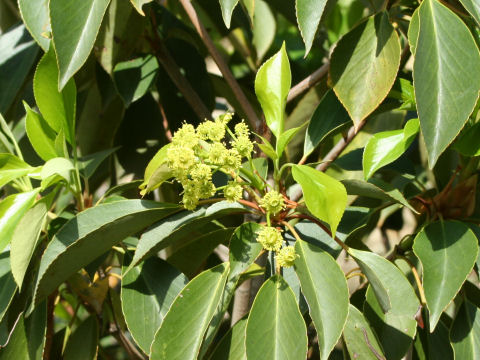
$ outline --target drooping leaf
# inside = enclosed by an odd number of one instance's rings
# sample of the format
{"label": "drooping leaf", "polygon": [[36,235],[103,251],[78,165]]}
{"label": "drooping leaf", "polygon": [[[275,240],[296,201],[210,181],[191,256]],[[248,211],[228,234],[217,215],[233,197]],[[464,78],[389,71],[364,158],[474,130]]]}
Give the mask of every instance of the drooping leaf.
{"label": "drooping leaf", "polygon": [[93,360],[97,358],[98,345],[99,329],[98,321],[94,315],[92,315],[83,321],[69,337],[64,350],[63,359],[68,360]]}
{"label": "drooping leaf", "polygon": [[174,301],[155,336],[154,342],[151,347],[151,359],[182,360],[196,359],[202,342],[203,337],[219,303],[223,292],[229,269],[228,263],[224,263],[203,272],[188,283]]}
{"label": "drooping leaf", "polygon": [[97,206],[83,211],[66,223],[56,234],[49,244],[42,257],[36,283],[35,298],[36,304],[44,298],[71,275],[107,251],[118,242],[159,220],[178,211],[180,207],[173,205],[141,200],[123,200]]}
{"label": "drooping leaf", "polygon": [[459,359],[472,360],[477,359],[480,355],[480,311],[477,306],[476,306],[465,298],[464,301],[457,313],[450,330],[450,337],[455,357],[455,359]]}
{"label": "drooping leaf", "polygon": [[480,4],[478,1],[472,0],[459,0],[465,8],[473,17],[480,26]]}
{"label": "drooping leaf", "polygon": [[276,27],[276,22],[274,14],[267,3],[262,0],[255,0],[254,5],[255,9],[253,17],[253,37],[252,41],[254,46],[255,46],[257,63],[261,63],[261,61],[264,57],[272,44],[275,37]]}
{"label": "drooping leaf", "polygon": [[293,165],[292,170],[293,178],[302,186],[303,194],[307,207],[310,212],[321,220],[329,224],[333,236],[335,236],[336,230],[344,212],[347,204],[347,193],[342,183],[324,173],[304,165]]}
{"label": "drooping leaf", "polygon": [[419,15],[420,29],[417,42],[413,73],[416,100],[421,129],[427,149],[429,165],[432,169],[438,158],[459,133],[473,110],[479,96],[480,84],[480,54],[477,46],[469,30],[460,18],[440,2],[433,0],[429,0],[422,3],[419,9]]}
{"label": "drooping leaf", "polygon": [[13,194],[3,199],[0,203],[0,252],[10,243],[15,229],[21,219],[27,211],[33,204],[38,193],[39,193],[39,188],[28,192]]}
{"label": "drooping leaf", "polygon": [[423,270],[423,284],[428,308],[430,315],[430,330],[432,333],[439,320],[442,313],[455,296],[475,264],[478,252],[478,240],[466,224],[456,221],[438,221],[428,225],[418,233],[414,241],[413,250],[421,262]]}
{"label": "drooping leaf", "polygon": [[418,119],[410,119],[405,125],[404,129],[391,131],[379,132],[372,136],[365,147],[363,155],[363,170],[365,179],[369,178],[380,168],[398,159],[407,149],[414,140],[416,135],[419,131],[419,123]]}
{"label": "drooping leaf", "polygon": [[141,194],[143,195],[159,186],[164,182],[163,177],[159,177],[158,170],[166,163],[167,159],[167,153],[168,149],[171,145],[167,144],[161,148],[149,162],[145,170],[143,183],[141,184],[139,188],[142,189]]}
{"label": "drooping leaf", "polygon": [[408,39],[410,47],[412,54],[415,54],[416,47],[418,39],[418,36],[420,28],[419,11],[420,7],[418,7],[414,12],[411,19],[408,30]]}
{"label": "drooping leaf", "polygon": [[272,360],[285,359],[306,359],[307,347],[306,325],[300,312],[294,295],[291,289],[281,276],[275,275],[267,280],[260,289],[253,303],[248,319],[246,329],[246,348],[247,358],[256,359],[268,359]]}
{"label": "drooping leaf", "polygon": [[246,356],[245,339],[245,335],[247,322],[247,318],[243,318],[236,323],[235,324],[220,341],[217,346],[208,360],[247,360]]}
{"label": "drooping leaf", "polygon": [[379,106],[388,94],[394,83],[400,63],[401,50],[398,35],[389,21],[388,16],[385,12],[380,12],[361,23],[340,39],[331,56],[329,75],[334,90],[340,101],[345,107],[356,126]]}
{"label": "drooping leaf", "polygon": [[[123,314],[130,333],[135,341],[144,352],[148,355],[156,332],[160,326],[168,310],[176,297],[188,282],[188,280],[183,274],[163,260],[153,257],[126,273],[125,272],[129,263],[124,263],[122,276],[121,301]],[[124,261],[131,257],[125,254]]]}
{"label": "drooping leaf", "polygon": [[31,109],[25,101],[24,106],[27,114],[26,115],[25,126],[27,135],[31,144],[35,151],[42,159],[46,161],[61,155],[57,153],[55,146],[55,140],[57,135],[40,114]]}
{"label": "drooping leaf", "polygon": [[72,80],[65,84],[61,93],[58,89],[58,72],[57,63],[53,47],[51,47],[44,55],[38,64],[33,81],[33,86],[36,103],[43,117],[50,127],[57,133],[63,130],[67,140],[71,143],[75,135],[76,88],[74,81]]}
{"label": "drooping leaf", "polygon": [[[53,42],[58,62],[58,89],[62,90],[73,76],[81,67],[87,59],[92,49],[104,15],[109,4],[110,0],[85,0],[80,3],[74,0],[50,0],[49,5],[49,11],[51,23]],[[71,25],[74,20],[75,26]]]}
{"label": "drooping leaf", "polygon": [[238,0],[220,0],[219,2],[220,4],[223,20],[227,28],[230,28],[232,14],[235,8],[238,3]]}
{"label": "drooping leaf", "polygon": [[309,156],[322,141],[328,135],[334,131],[351,122],[351,120],[347,112],[332,90],[329,90],[323,97],[312,116],[306,132],[304,146],[304,156]]}
{"label": "drooping leaf", "polygon": [[48,36],[51,31],[48,9],[48,0],[18,0],[18,5],[24,24],[32,36],[41,48],[47,53],[50,43]]}
{"label": "drooping leaf", "polygon": [[305,123],[301,126],[289,129],[282,133],[278,139],[277,138],[276,147],[276,151],[278,158],[280,158],[287,146],[292,140],[294,137],[307,123]]}
{"label": "drooping leaf", "polygon": [[11,265],[10,258],[10,253],[7,251],[0,254],[0,322],[3,319],[14,296],[16,292],[17,288],[15,281],[10,269]]}
{"label": "drooping leaf", "polygon": [[295,244],[295,249],[299,257],[295,262],[295,269],[301,284],[302,291],[309,306],[310,314],[315,326],[317,333],[321,359],[327,359],[330,353],[340,337],[346,322],[348,313],[349,299],[348,289],[346,280],[342,270],[330,254],[319,248],[304,241],[297,240]]}
{"label": "drooping leaf", "polygon": [[11,181],[18,178],[26,175],[31,172],[34,168],[30,166],[22,160],[14,155],[6,153],[2,153],[0,156],[0,188]]}
{"label": "drooping leaf", "polygon": [[139,13],[144,16],[145,16],[145,14],[142,8],[143,6],[144,5],[154,0],[130,0],[131,3],[138,12]]}
{"label": "drooping leaf", "polygon": [[291,83],[291,75],[289,61],[284,43],[279,52],[265,62],[258,71],[255,80],[255,92],[263,110],[267,124],[274,135],[279,138],[284,128],[286,102]]}
{"label": "drooping leaf", "polygon": [[385,360],[382,349],[374,333],[365,319],[363,315],[357,308],[350,304],[349,308],[349,312],[345,329],[343,334],[346,346],[351,359],[380,360]]}
{"label": "drooping leaf", "polygon": [[325,0],[296,0],[296,15],[299,29],[305,44],[305,57],[309,52],[312,46],[315,35],[327,1]]}

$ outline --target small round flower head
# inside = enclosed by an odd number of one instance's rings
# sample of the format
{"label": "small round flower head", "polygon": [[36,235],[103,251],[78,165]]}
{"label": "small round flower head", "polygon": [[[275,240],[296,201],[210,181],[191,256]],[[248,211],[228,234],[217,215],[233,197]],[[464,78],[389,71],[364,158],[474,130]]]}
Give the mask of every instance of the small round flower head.
{"label": "small round flower head", "polygon": [[232,113],[226,113],[220,116],[215,120],[221,122],[222,124],[227,125],[230,120],[232,119],[233,115]]}
{"label": "small round flower head", "polygon": [[208,198],[214,195],[215,195],[216,189],[214,185],[211,181],[204,181],[206,182],[202,182],[197,185],[197,190],[199,198]]}
{"label": "small round flower head", "polygon": [[211,168],[208,165],[200,163],[201,164],[196,164],[192,169],[190,173],[190,175],[193,181],[200,182],[207,182],[211,180],[212,176]]}
{"label": "small round flower head", "polygon": [[232,145],[238,152],[242,157],[250,157],[254,147],[253,144],[248,137],[249,136],[238,136],[236,140],[232,142]]}
{"label": "small round flower head", "polygon": [[285,204],[284,200],[283,195],[278,192],[274,190],[267,192],[266,194],[260,201],[260,205],[264,210],[273,215],[275,215],[285,208]]}
{"label": "small round flower head", "polygon": [[213,164],[216,165],[221,166],[223,165],[225,161],[225,157],[227,156],[228,152],[226,148],[223,144],[219,142],[214,142],[210,147],[208,154],[208,161]]}
{"label": "small round flower head", "polygon": [[262,244],[263,248],[270,251],[279,251],[282,245],[283,238],[279,230],[273,227],[264,227],[258,234],[257,241]]}
{"label": "small round flower head", "polygon": [[288,246],[284,247],[277,253],[276,258],[277,264],[282,267],[289,267],[293,266],[295,261],[295,260],[300,256],[296,254],[295,249],[293,246]]}
{"label": "small round flower head", "polygon": [[183,197],[182,201],[184,205],[184,207],[188,210],[193,210],[195,209],[197,205],[199,200],[198,191],[196,184],[191,180],[187,180],[182,183],[184,190]]}
{"label": "small round flower head", "polygon": [[250,133],[249,129],[247,123],[246,125],[243,121],[237,124],[236,124],[234,129],[235,131],[235,135],[238,137],[248,137]]}
{"label": "small round flower head", "polygon": [[225,136],[225,126],[222,122],[218,120],[214,122],[209,120],[202,123],[197,126],[197,133],[199,137],[203,140],[210,140],[216,142],[221,141]]}
{"label": "small round flower head", "polygon": [[172,143],[176,146],[180,146],[184,147],[193,148],[198,144],[199,139],[195,131],[195,128],[190,124],[184,123],[181,128],[176,131],[172,139]]}
{"label": "small round flower head", "polygon": [[239,169],[241,165],[241,157],[237,150],[235,149],[228,149],[226,153],[223,166],[226,171],[235,171]]}
{"label": "small round flower head", "polygon": [[232,181],[230,181],[226,186],[224,190],[224,195],[227,201],[230,202],[235,202],[241,199],[242,199],[243,190],[241,185],[236,182]]}
{"label": "small round flower head", "polygon": [[189,169],[191,167],[195,164],[195,156],[194,151],[190,148],[182,146],[171,146],[167,151],[167,165],[173,170],[175,177],[180,178],[186,177]]}

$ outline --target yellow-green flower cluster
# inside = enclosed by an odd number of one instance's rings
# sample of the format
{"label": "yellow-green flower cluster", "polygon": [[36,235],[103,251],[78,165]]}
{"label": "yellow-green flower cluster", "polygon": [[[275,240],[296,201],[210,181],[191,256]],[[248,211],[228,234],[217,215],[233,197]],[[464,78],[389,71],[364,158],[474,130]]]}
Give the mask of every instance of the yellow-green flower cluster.
{"label": "yellow-green flower cluster", "polygon": [[224,189],[224,195],[227,201],[231,202],[235,202],[241,199],[242,199],[242,195],[243,191],[242,186],[238,183],[234,181],[230,181],[226,186]]}
{"label": "yellow-green flower cluster", "polygon": [[281,247],[283,242],[283,238],[280,231],[274,227],[266,226],[257,234],[257,240],[262,246],[266,250],[271,251],[275,251],[275,252],[279,251]]}
{"label": "yellow-green flower cluster", "polygon": [[296,254],[295,249],[293,246],[288,246],[284,247],[277,253],[276,258],[277,264],[282,267],[289,267],[293,266],[295,261],[295,260],[300,256]]}
{"label": "yellow-green flower cluster", "polygon": [[274,190],[267,192],[264,197],[260,200],[260,206],[268,213],[275,215],[284,209],[285,209],[285,204],[284,200],[283,195],[278,192]]}

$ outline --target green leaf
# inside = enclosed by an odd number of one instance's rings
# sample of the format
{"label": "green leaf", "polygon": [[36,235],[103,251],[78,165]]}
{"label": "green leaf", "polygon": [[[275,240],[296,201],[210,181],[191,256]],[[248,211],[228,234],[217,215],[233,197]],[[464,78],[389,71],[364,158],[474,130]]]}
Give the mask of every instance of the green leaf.
{"label": "green leaf", "polygon": [[278,158],[280,158],[288,144],[289,144],[294,137],[307,123],[304,123],[304,124],[298,127],[292,128],[287,130],[280,135],[277,140],[276,145],[276,151]]}
{"label": "green leaf", "polygon": [[156,221],[178,211],[179,207],[174,205],[141,200],[125,200],[101,205],[85,210],[67,222],[56,234],[47,247],[42,257],[36,282],[35,299],[36,303],[46,297],[73,274],[107,251],[115,244],[129,236],[136,233]]}
{"label": "green leaf", "polygon": [[161,148],[149,162],[145,170],[143,183],[138,187],[143,190],[141,191],[141,195],[144,195],[148,192],[153,190],[158,187],[166,180],[160,175],[166,174],[165,170],[165,166],[167,159],[167,154],[168,148],[172,145],[168,144]]}
{"label": "green leaf", "polygon": [[63,360],[93,360],[97,358],[99,334],[99,326],[95,315],[92,315],[81,323],[75,331],[70,335],[66,344],[63,356]]}
{"label": "green leaf", "polygon": [[389,21],[387,13],[381,12],[369,18],[354,28],[340,39],[331,56],[329,74],[335,93],[348,112],[356,126],[379,106],[388,94],[394,83],[400,63],[401,48],[398,35]]}
{"label": "green leaf", "polygon": [[294,293],[282,277],[275,275],[267,280],[262,286],[258,292],[251,309],[248,319],[246,330],[246,348],[247,358],[252,359],[267,359],[271,360],[284,359],[305,359],[307,354],[307,339],[306,326],[297,304]]}
{"label": "green leaf", "polygon": [[292,170],[293,178],[301,185],[305,201],[308,209],[313,215],[329,224],[333,237],[335,236],[336,230],[344,212],[347,204],[347,193],[342,183],[324,173],[304,165],[293,165]]}
{"label": "green leaf", "polygon": [[11,242],[11,269],[16,282],[21,290],[24,278],[31,259],[38,242],[39,238],[47,216],[48,209],[48,205],[46,201],[41,200],[25,213],[25,215],[20,221],[13,234]]}
{"label": "green leaf", "polygon": [[312,46],[315,35],[327,1],[325,0],[296,0],[296,15],[299,29],[305,44],[306,51],[305,52],[305,58],[310,50]]}
{"label": "green leaf", "polygon": [[15,281],[10,269],[11,267],[10,254],[7,250],[6,252],[0,253],[0,321],[2,321],[16,292],[17,288]]}
{"label": "green leaf", "polygon": [[[155,257],[153,257],[126,273],[125,272],[129,263],[124,263],[122,270],[122,282],[121,295],[122,311],[130,333],[135,341],[144,352],[148,355],[156,332],[175,298],[189,281],[183,274],[163,260]],[[124,261],[132,259],[129,255],[124,255]]]}
{"label": "green leaf", "polygon": [[453,348],[455,359],[470,360],[478,359],[480,355],[480,310],[472,303],[466,299],[465,299],[457,313],[450,330],[450,338]]}
{"label": "green leaf", "polygon": [[238,0],[219,0],[222,14],[222,17],[226,27],[229,29],[230,28],[232,13],[238,3]]}
{"label": "green leaf", "polygon": [[417,44],[420,27],[420,23],[419,12],[420,7],[418,7],[414,12],[411,19],[408,30],[408,39],[410,47],[411,52],[414,56],[415,54],[416,46]]}
{"label": "green leaf", "polygon": [[465,24],[448,8],[436,0],[426,0],[420,7],[419,13],[420,29],[416,48],[413,75],[416,100],[421,129],[427,149],[429,167],[433,168],[438,158],[459,133],[473,110],[478,99],[480,87],[480,54],[474,39]]}
{"label": "green leaf", "polygon": [[131,3],[137,11],[139,13],[143,16],[145,16],[145,14],[142,8],[143,6],[144,5],[154,0],[130,0]]}
{"label": "green leaf", "polygon": [[265,62],[260,68],[257,73],[255,81],[255,92],[263,110],[267,124],[274,135],[279,138],[284,129],[286,101],[291,84],[291,75],[289,61],[284,43],[279,52]]}
{"label": "green leaf", "polygon": [[478,141],[480,134],[480,123],[476,123],[472,126],[465,125],[465,126],[461,133],[455,141],[453,148],[463,155],[468,157],[479,156],[480,154],[480,145]]}
{"label": "green leaf", "polygon": [[[58,89],[58,72],[57,63],[53,46],[44,55],[38,64],[33,81],[33,86],[35,98],[38,107],[44,118],[50,127],[57,133],[63,130],[68,141],[72,143],[75,133],[76,88],[73,79],[66,84],[60,93]],[[65,18],[65,13],[61,16]]]}
{"label": "green leaf", "polygon": [[18,5],[24,24],[32,36],[41,48],[47,53],[50,43],[50,39],[45,36],[51,31],[50,22],[48,11],[48,0],[18,0]]}
{"label": "green leaf", "polygon": [[53,183],[59,181],[65,180],[68,184],[72,183],[72,173],[75,169],[74,165],[70,159],[59,157],[48,160],[42,168],[40,172],[40,176],[42,180],[42,188],[44,189],[49,186]]}
{"label": "green leaf", "polygon": [[274,14],[266,2],[262,0],[255,0],[254,5],[255,10],[253,17],[253,37],[252,41],[256,51],[256,57],[257,63],[260,63],[268,51],[274,40],[276,31],[276,22]]}
{"label": "green leaf", "polygon": [[479,25],[480,25],[480,4],[478,1],[474,0],[459,0],[468,12],[469,12]]}
{"label": "green leaf", "polygon": [[103,162],[105,160],[116,151],[121,147],[116,147],[114,148],[101,151],[82,157],[78,159],[78,163],[79,169],[82,175],[87,178],[91,177],[95,172],[95,171]]}
{"label": "green leaf", "polygon": [[[265,188],[265,184],[263,180],[267,177],[268,171],[268,159],[264,157],[259,157],[250,160],[253,164],[253,170],[250,165],[250,161],[245,161],[240,169],[239,169],[241,174],[245,179],[250,181],[255,188],[262,190]],[[254,173],[254,168],[258,172],[259,176]]]}
{"label": "green leaf", "polygon": [[231,214],[247,212],[246,208],[237,203],[230,203],[223,201],[213,205],[206,209],[200,208],[193,212],[187,211],[176,214],[171,217],[159,222],[143,233],[136,250],[132,263],[130,267],[134,266],[147,257],[173,244],[179,240],[185,237],[194,230],[198,229],[213,220],[220,217]]}
{"label": "green leaf", "polygon": [[35,151],[42,159],[46,161],[59,156],[55,147],[55,140],[57,135],[53,129],[48,124],[43,118],[42,116],[30,108],[26,102],[23,103],[27,114],[26,115],[25,126],[27,135],[31,144]]}
{"label": "green leaf", "polygon": [[414,241],[413,250],[421,262],[423,270],[423,283],[427,304],[430,314],[430,330],[432,333],[439,320],[442,313],[455,296],[475,264],[478,252],[478,240],[466,224],[456,221],[437,221],[426,226],[416,237]]}
{"label": "green leaf", "polygon": [[318,247],[301,240],[295,242],[295,249],[299,257],[295,262],[295,269],[301,284],[302,291],[309,306],[310,314],[317,331],[321,359],[327,359],[330,353],[340,337],[346,322],[348,313],[349,297],[347,282],[343,272],[335,260],[326,252]]}
{"label": "green leaf", "polygon": [[32,206],[39,191],[39,188],[28,192],[13,194],[3,199],[0,203],[0,253],[9,244],[12,238],[15,228],[29,208]]}
{"label": "green leaf", "polygon": [[151,359],[180,360],[197,359],[203,337],[218,305],[222,296],[229,269],[229,264],[225,263],[203,272],[188,283],[172,304],[161,325],[155,336],[151,349]]}
{"label": "green leaf", "polygon": [[136,101],[146,94],[155,80],[158,68],[158,63],[156,57],[152,55],[148,55],[146,56],[123,62],[118,63],[113,70],[113,78],[118,92],[125,104],[125,107],[129,107],[131,103]]}
{"label": "green leaf", "polygon": [[[110,0],[85,0],[80,3],[74,0],[50,0],[49,5],[53,42],[57,56],[59,73],[58,74],[58,89],[62,90],[73,76],[81,67],[87,59],[92,49],[104,15],[109,4]],[[75,26],[71,25],[74,20]]]}
{"label": "green leaf", "polygon": [[29,35],[24,25],[20,25],[13,27],[0,35],[0,67],[0,112],[6,113],[12,104],[25,81],[36,58],[38,52],[38,48],[35,43]]}
{"label": "green leaf", "polygon": [[235,324],[225,335],[220,341],[217,346],[208,360],[247,360],[246,356],[245,337],[246,327],[248,319],[244,318],[235,323]]}
{"label": "green leaf", "polygon": [[391,163],[400,157],[408,148],[415,138],[416,135],[419,131],[419,119],[410,119],[405,125],[404,129],[398,130],[379,132],[374,134],[370,139],[365,147],[363,155],[363,170],[365,179],[369,178],[380,168]]}
{"label": "green leaf", "polygon": [[348,317],[344,332],[344,338],[350,358],[355,359],[370,360],[385,360],[382,349],[374,333],[360,311],[352,305],[350,305]]}
{"label": "green leaf", "polygon": [[26,175],[34,170],[34,168],[30,166],[22,160],[14,155],[6,153],[2,153],[0,156],[0,188],[6,184],[18,178]]}
{"label": "green leaf", "polygon": [[332,90],[328,90],[320,101],[311,119],[306,132],[304,146],[304,156],[310,155],[313,151],[328,135],[341,128],[346,124],[350,123],[351,120],[347,112]]}

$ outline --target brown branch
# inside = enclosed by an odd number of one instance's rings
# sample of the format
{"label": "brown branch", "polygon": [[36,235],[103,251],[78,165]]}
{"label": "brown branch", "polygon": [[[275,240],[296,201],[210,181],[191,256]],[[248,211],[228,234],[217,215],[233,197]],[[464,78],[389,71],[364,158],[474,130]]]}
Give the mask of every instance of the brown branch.
{"label": "brown branch", "polygon": [[329,63],[327,62],[318,69],[296,85],[292,87],[289,93],[287,98],[287,102],[292,100],[299,95],[310,88],[316,85],[328,72],[329,67]]}
{"label": "brown branch", "polygon": [[190,19],[197,32],[220,70],[226,81],[229,85],[243,110],[246,115],[249,122],[253,129],[257,129],[260,122],[257,115],[239,85],[222,56],[216,48],[204,25],[201,22],[190,0],[179,0]]}

